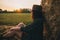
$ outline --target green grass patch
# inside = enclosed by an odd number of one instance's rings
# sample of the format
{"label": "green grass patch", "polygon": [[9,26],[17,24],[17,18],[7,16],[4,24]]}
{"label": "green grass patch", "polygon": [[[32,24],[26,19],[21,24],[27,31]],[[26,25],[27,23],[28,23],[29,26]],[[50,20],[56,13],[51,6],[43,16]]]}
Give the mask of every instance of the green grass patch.
{"label": "green grass patch", "polygon": [[21,22],[24,22],[26,24],[30,24],[32,21],[31,14],[29,13],[3,13],[1,14],[0,15],[0,25],[16,25]]}

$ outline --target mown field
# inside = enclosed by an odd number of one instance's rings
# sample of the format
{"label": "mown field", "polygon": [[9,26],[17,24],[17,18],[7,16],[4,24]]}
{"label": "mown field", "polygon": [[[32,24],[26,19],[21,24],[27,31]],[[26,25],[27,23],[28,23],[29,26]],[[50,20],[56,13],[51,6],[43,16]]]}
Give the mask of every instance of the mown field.
{"label": "mown field", "polygon": [[15,25],[21,22],[25,22],[23,23],[28,24],[32,21],[31,14],[29,13],[4,13],[2,14],[1,12],[0,17],[0,25]]}
{"label": "mown field", "polygon": [[2,34],[3,36],[5,31],[10,29],[12,27],[16,26],[18,23],[23,22],[27,25],[31,23],[32,22],[32,18],[30,13],[1,13],[0,16],[0,40],[19,40],[21,39],[17,39],[14,37],[11,39],[5,38],[7,39],[3,38]]}

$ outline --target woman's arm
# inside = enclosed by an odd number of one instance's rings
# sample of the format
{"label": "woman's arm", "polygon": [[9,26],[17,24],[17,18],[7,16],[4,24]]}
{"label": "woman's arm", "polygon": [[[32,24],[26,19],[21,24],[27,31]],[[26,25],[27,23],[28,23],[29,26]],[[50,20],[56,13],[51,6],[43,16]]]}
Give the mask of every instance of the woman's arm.
{"label": "woman's arm", "polygon": [[21,27],[21,29],[20,30],[24,32],[30,32],[34,30],[42,30],[43,29],[42,25],[43,27],[43,22],[39,20],[38,20],[34,22],[29,25],[28,25],[25,27]]}

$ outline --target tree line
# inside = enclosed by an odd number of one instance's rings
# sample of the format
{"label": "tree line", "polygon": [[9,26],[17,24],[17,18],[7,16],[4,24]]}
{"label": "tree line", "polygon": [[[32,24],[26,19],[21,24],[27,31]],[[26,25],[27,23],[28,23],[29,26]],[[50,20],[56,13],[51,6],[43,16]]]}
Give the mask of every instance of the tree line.
{"label": "tree line", "polygon": [[30,13],[31,11],[31,9],[24,8],[22,9],[16,10],[18,9],[11,11],[0,9],[0,13]]}

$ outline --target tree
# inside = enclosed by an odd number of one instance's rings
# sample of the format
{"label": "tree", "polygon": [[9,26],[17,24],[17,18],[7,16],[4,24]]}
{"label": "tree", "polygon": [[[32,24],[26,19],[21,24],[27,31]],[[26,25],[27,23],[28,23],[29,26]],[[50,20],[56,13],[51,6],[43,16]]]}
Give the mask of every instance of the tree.
{"label": "tree", "polygon": [[30,13],[30,10],[28,9],[21,9],[22,11],[22,13]]}
{"label": "tree", "polygon": [[2,9],[0,9],[0,13],[2,13]]}

